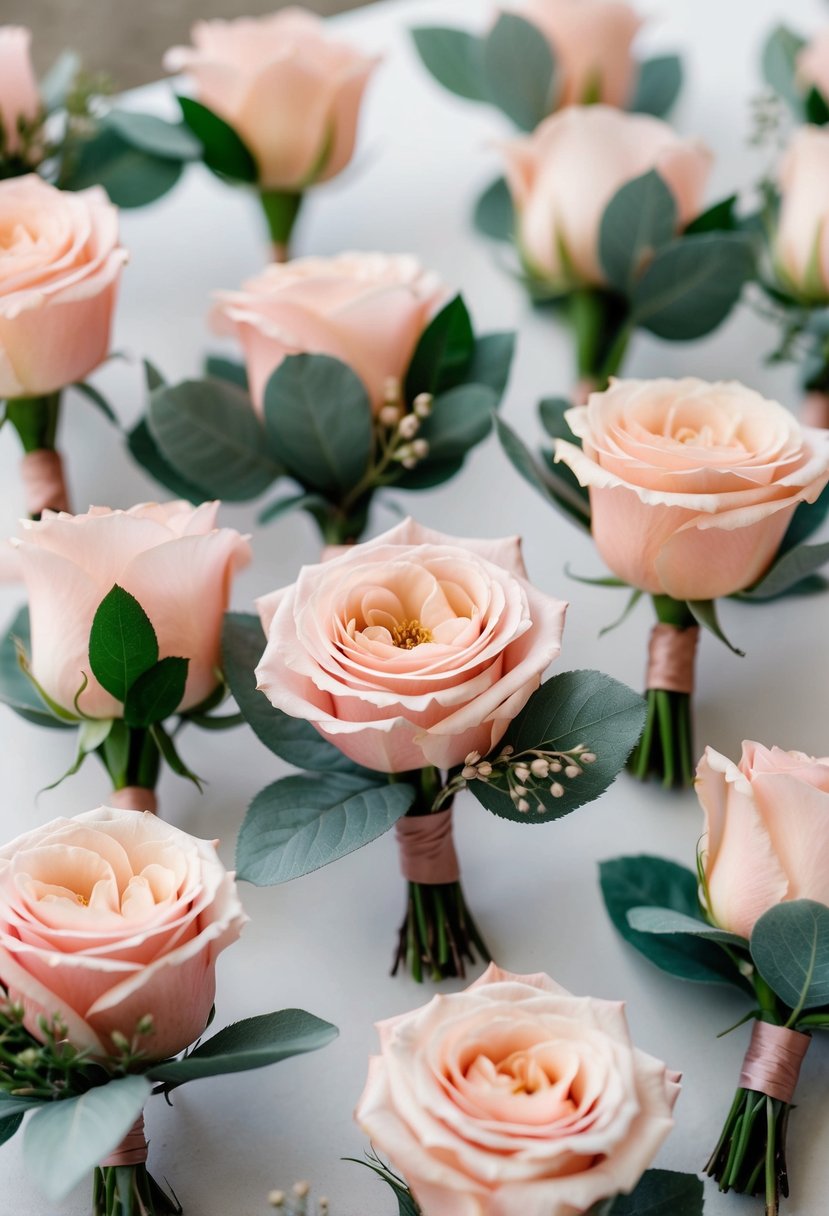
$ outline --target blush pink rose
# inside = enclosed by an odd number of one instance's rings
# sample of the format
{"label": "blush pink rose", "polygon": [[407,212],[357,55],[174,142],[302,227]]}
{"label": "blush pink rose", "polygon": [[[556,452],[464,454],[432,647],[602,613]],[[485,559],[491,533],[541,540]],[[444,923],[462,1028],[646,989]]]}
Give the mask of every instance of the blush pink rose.
{"label": "blush pink rose", "polygon": [[796,77],[806,92],[813,87],[817,88],[824,98],[829,99],[829,27],[819,33],[805,46],[796,55]]}
{"label": "blush pink rose", "polygon": [[754,584],[771,565],[798,504],[815,501],[829,480],[829,434],[802,427],[788,410],[738,383],[710,383],[690,378],[681,380],[612,381],[608,391],[591,394],[587,405],[569,410],[565,417],[583,447],[557,440],[555,458],[569,466],[581,484],[589,487],[594,541],[608,567],[628,584],[651,594],[664,594],[679,600],[706,600],[735,593]]}
{"label": "blush pink rose", "polygon": [[748,938],[757,919],[772,907],[786,900],[808,899],[829,905],[829,758],[818,759],[775,747],[768,749],[755,742],[744,742],[738,766],[708,746],[697,768],[695,788],[705,814],[706,832],[701,847],[709,912],[716,925]]}
{"label": "blush pink rose", "polygon": [[775,260],[782,278],[798,296],[813,302],[829,301],[829,173],[829,129],[815,126],[804,126],[797,130],[791,140],[781,165],[780,178],[781,204],[775,241]]}
{"label": "blush pink rose", "polygon": [[623,107],[631,96],[637,65],[632,53],[632,43],[643,21],[631,6],[618,0],[522,0],[510,9],[536,26],[550,43],[555,59],[560,85],[559,106],[598,101],[611,106]]}
{"label": "blush pink rose", "polygon": [[20,124],[33,125],[41,113],[41,99],[31,60],[31,32],[23,27],[7,25],[0,27],[0,125],[3,137],[0,149],[0,161],[6,156],[13,156],[21,150]]}
{"label": "blush pink rose", "polygon": [[19,555],[21,573],[28,592],[32,649],[29,663],[33,677],[56,703],[71,713],[84,674],[89,682],[77,704],[87,716],[102,719],[122,716],[124,707],[100,686],[89,668],[88,647],[93,617],[101,601],[117,583],[136,598],[153,624],[159,642],[159,657],[185,657],[191,661],[181,711],[203,702],[218,686],[221,627],[234,574],[251,560],[248,540],[233,529],[216,527],[217,502],[192,507],[182,501],[163,504],[142,504],[125,511],[94,507],[84,516],[46,511],[40,521],[22,521],[20,535],[14,542]]}
{"label": "blush pink rose", "polygon": [[378,1024],[382,1054],[371,1059],[367,1084],[356,1111],[357,1122],[403,1176],[427,1216],[581,1216],[600,1201],[633,1190],[673,1126],[672,1110],[680,1088],[664,1064],[633,1047],[622,1003],[573,996],[545,975],[517,976],[492,966],[465,992],[436,996],[425,1007]]}
{"label": "blush pink rose", "polygon": [[605,277],[599,261],[599,233],[602,216],[612,197],[625,183],[655,169],[670,189],[677,203],[679,229],[683,229],[701,211],[713,156],[699,141],[680,138],[667,123],[651,116],[627,113],[603,105],[571,106],[545,120],[533,134],[502,143],[507,179],[517,217],[517,235],[522,254],[533,275],[563,289],[578,284],[604,285]]}
{"label": "blush pink rose", "polygon": [[95,187],[75,193],[60,190],[33,175],[0,181],[0,399],[49,394],[84,378],[106,358],[109,350],[111,325],[119,280],[128,253],[118,243],[118,213],[102,189]]}
{"label": "blush pink rose", "polygon": [[187,73],[194,82],[197,98],[236,130],[257,161],[260,186],[270,190],[294,191],[341,173],[353,155],[362,96],[377,59],[328,36],[323,20],[301,8],[289,7],[267,17],[196,22],[192,31],[193,47],[174,47],[163,57],[167,71]]}
{"label": "blush pink rose", "polygon": [[361,765],[383,772],[401,772],[433,765],[448,770],[474,751],[486,756],[539,685],[542,673],[560,652],[566,604],[540,593],[527,581],[518,538],[491,541],[458,539],[429,530],[408,519],[383,535],[318,565],[303,567],[296,584],[257,601],[268,643],[256,671],[258,687],[279,710],[310,722],[346,755]]}
{"label": "blush pink rose", "polygon": [[220,292],[213,322],[218,331],[236,336],[243,346],[254,405],[262,412],[264,392],[269,377],[287,355],[300,353],[327,354],[347,363],[364,382],[376,413],[383,405],[386,380],[403,378],[422,332],[449,294],[436,275],[424,270],[413,256],[348,253],[331,258],[300,258],[283,265],[273,264],[237,292]]}
{"label": "blush pink rose", "polygon": [[153,1031],[140,1041],[150,1059],[164,1059],[188,1047],[205,1029],[215,997],[215,966],[218,955],[238,938],[245,919],[233,877],[221,864],[214,844],[193,837],[150,814],[102,807],[71,819],[58,819],[0,848],[0,982],[11,1000],[24,1006],[28,1031],[40,1038],[39,1018],[62,1018],[71,1043],[100,1057],[114,1054],[111,1036],[117,1031],[131,1041],[142,1018],[152,1017]]}

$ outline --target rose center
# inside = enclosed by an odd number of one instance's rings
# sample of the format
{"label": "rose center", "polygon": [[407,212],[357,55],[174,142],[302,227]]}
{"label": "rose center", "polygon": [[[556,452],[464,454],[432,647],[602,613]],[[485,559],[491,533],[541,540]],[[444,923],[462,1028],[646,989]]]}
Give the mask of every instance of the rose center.
{"label": "rose center", "polygon": [[398,648],[411,650],[422,644],[432,642],[433,638],[431,631],[424,627],[417,618],[409,620],[405,619],[393,625],[390,630],[393,645]]}

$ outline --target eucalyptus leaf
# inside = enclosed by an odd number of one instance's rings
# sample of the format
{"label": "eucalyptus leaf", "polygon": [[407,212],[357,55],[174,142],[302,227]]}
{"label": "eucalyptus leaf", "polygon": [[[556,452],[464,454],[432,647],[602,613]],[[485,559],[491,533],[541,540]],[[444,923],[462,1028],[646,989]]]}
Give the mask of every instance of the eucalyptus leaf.
{"label": "eucalyptus leaf", "polygon": [[155,115],[113,108],[104,118],[104,125],[115,131],[125,142],[142,151],[161,158],[180,162],[201,159],[202,145],[183,123],[171,123]]}
{"label": "eucalyptus leaf", "polygon": [[632,112],[648,114],[661,118],[667,114],[675,103],[682,86],[683,73],[682,62],[679,56],[673,54],[654,57],[643,62],[640,67],[635,93],[629,107]]}
{"label": "eucalyptus leaf", "polygon": [[234,384],[245,392],[249,392],[249,385],[247,371],[244,364],[222,356],[208,355],[205,360],[204,369],[207,376]]}
{"label": "eucalyptus leaf", "polygon": [[236,863],[239,878],[259,886],[280,884],[316,870],[366,845],[390,829],[410,808],[416,796],[415,787],[402,783],[390,783],[342,773],[310,776],[290,776],[271,784],[254,797],[238,837]]}
{"label": "eucalyptus leaf", "polygon": [[583,489],[566,478],[566,467],[562,467],[560,476],[552,469],[546,469],[541,466],[516,432],[497,415],[495,421],[496,432],[506,455],[519,474],[550,503],[560,509],[570,519],[586,530],[590,531],[590,513],[589,498]]}
{"label": "eucalyptus leaf", "polygon": [[684,237],[661,249],[632,288],[631,299],[634,323],[659,337],[671,340],[688,340],[701,337],[715,329],[728,315],[739,300],[744,284],[752,278],[755,270],[755,256],[751,240],[742,233],[703,233]]}
{"label": "eucalyptus leaf", "polygon": [[39,82],[38,91],[41,102],[48,114],[64,107],[67,95],[71,89],[81,69],[81,60],[77,53],[69,50],[62,52],[49,70]]}
{"label": "eucalyptus leaf", "polygon": [[154,1081],[162,1082],[169,1089],[193,1080],[259,1069],[298,1055],[321,1049],[334,1040],[339,1033],[336,1027],[300,1009],[288,1009],[246,1019],[225,1027],[182,1058],[151,1066],[146,1075]]}
{"label": "eucalyptus leaf", "polygon": [[197,504],[203,501],[209,493],[192,483],[176,471],[173,467],[161,454],[156,443],[151,434],[146,419],[142,418],[127,435],[127,447],[134,460],[157,482],[169,490],[177,497]]}
{"label": "eucalyptus leaf", "polygon": [[572,407],[572,403],[569,399],[560,397],[551,397],[540,400],[538,408],[541,422],[548,436],[554,439],[563,439],[572,443],[579,443],[566,420],[565,415]]}
{"label": "eucalyptus leaf", "polygon": [[394,489],[417,491],[432,488],[454,478],[463,466],[463,457],[444,460],[426,459],[418,461],[413,469],[402,469],[395,479],[394,484]]}
{"label": "eucalyptus leaf", "polygon": [[307,510],[315,519],[324,516],[330,505],[325,498],[318,494],[303,492],[279,499],[267,505],[259,514],[258,519],[259,524],[265,524],[292,512],[299,510]]}
{"label": "eucalyptus leaf", "polygon": [[802,117],[803,91],[798,83],[796,63],[798,55],[805,45],[804,39],[781,24],[771,34],[767,40],[762,52],[762,66],[764,78],[771,88],[793,108],[799,117]]}
{"label": "eucalyptus leaf", "polygon": [[781,555],[797,547],[807,540],[821,527],[829,513],[829,485],[827,485],[814,503],[801,502],[796,509],[793,517],[784,537],[779,551]]}
{"label": "eucalyptus leaf", "polygon": [[526,131],[533,131],[554,109],[557,97],[556,67],[551,46],[537,26],[514,13],[502,11],[483,42],[483,59],[486,90],[489,97],[517,126]]}
{"label": "eucalyptus leaf", "polygon": [[89,137],[79,140],[74,147],[64,187],[76,191],[96,186],[103,187],[114,204],[122,208],[135,208],[147,205],[162,197],[176,185],[182,173],[182,162],[149,154],[128,142],[113,128],[103,125]]}
{"label": "eucalyptus leaf", "polygon": [[40,1098],[22,1097],[2,1091],[0,1095],[0,1121],[22,1115],[45,1104],[46,1099]]}
{"label": "eucalyptus leaf", "polygon": [[481,442],[491,431],[493,412],[499,402],[495,391],[481,384],[469,384],[457,387],[437,396],[434,400],[431,414],[423,421],[419,435],[429,443],[429,460],[444,461],[462,460],[472,448]]}
{"label": "eucalyptus leaf", "polygon": [[704,1209],[704,1185],[702,1180],[694,1175],[664,1170],[651,1169],[645,1173],[632,1194],[617,1197],[610,1210],[610,1216],[702,1216]]}
{"label": "eucalyptus leaf", "polygon": [[461,383],[467,372],[475,350],[475,338],[469,313],[461,296],[456,296],[437,313],[421,336],[406,374],[405,385],[406,400],[411,401],[420,393],[435,393]]}
{"label": "eucalyptus leaf", "polygon": [[481,38],[462,30],[444,27],[416,27],[411,32],[418,53],[424,65],[438,83],[454,94],[473,101],[487,101],[488,97],[483,76],[483,62]]}
{"label": "eucalyptus leaf", "polygon": [[734,194],[714,204],[691,221],[684,230],[686,235],[709,232],[725,232],[739,230],[740,224],[735,212],[738,196]]}
{"label": "eucalyptus leaf", "polygon": [[89,639],[89,661],[92,672],[102,687],[119,701],[124,702],[130,689],[138,678],[158,661],[158,642],[152,623],[136,598],[116,584],[99,604],[94,616]]}
{"label": "eucalyptus leaf", "polygon": [[761,976],[786,1005],[793,1010],[817,1008],[829,1004],[829,909],[823,904],[807,899],[783,902],[768,910],[755,922],[750,941],[751,955]]}
{"label": "eucalyptus leaf", "polygon": [[28,606],[24,606],[17,613],[0,641],[0,700],[20,716],[36,725],[62,729],[71,728],[71,724],[54,716],[21,666],[18,645],[27,653],[31,652],[31,644]]}
{"label": "eucalyptus leaf", "polygon": [[516,334],[512,331],[501,331],[487,334],[475,340],[471,360],[465,371],[465,381],[470,384],[486,386],[496,394],[496,406],[500,403],[507,386],[516,346]]}
{"label": "eucalyptus leaf", "polygon": [[609,282],[623,293],[627,293],[633,282],[656,252],[671,242],[676,232],[678,216],[674,195],[656,169],[646,173],[625,183],[610,200],[602,215],[599,236],[599,259]]}
{"label": "eucalyptus leaf", "polygon": [[785,594],[829,562],[829,542],[810,545],[800,545],[785,552],[775,563],[762,579],[751,588],[741,593],[741,599],[766,601]]}
{"label": "eucalyptus leaf", "polygon": [[718,928],[701,919],[673,909],[648,906],[632,908],[628,914],[628,922],[633,930],[638,932],[669,936],[678,935],[689,935],[722,944],[744,949],[748,946],[747,940],[735,934]]}
{"label": "eucalyptus leaf", "polygon": [[529,813],[519,811],[506,789],[491,781],[472,780],[469,790],[491,813],[517,822],[538,824],[562,817],[602,794],[618,775],[641,734],[646,719],[646,703],[641,696],[611,677],[596,671],[572,671],[557,675],[547,681],[534,693],[508,729],[496,752],[506,745],[512,745],[516,757],[531,751],[569,752],[580,744],[597,757],[574,779],[561,774],[554,779],[563,787],[564,794],[555,798],[550,789],[551,781],[538,783],[527,797],[531,807]]}
{"label": "eucalyptus leaf", "polygon": [[5,1116],[0,1109],[0,1146],[12,1139],[22,1125],[23,1119],[23,1114]]}
{"label": "eucalyptus leaf", "polygon": [[511,193],[505,178],[499,177],[487,187],[479,197],[475,205],[473,217],[474,225],[479,232],[492,239],[504,242],[512,242],[515,231],[515,210]]}
{"label": "eucalyptus leaf", "polygon": [[186,125],[203,146],[203,159],[206,166],[218,175],[245,182],[252,183],[258,181],[259,171],[255,158],[235,129],[206,106],[192,98],[179,96],[178,100]]}

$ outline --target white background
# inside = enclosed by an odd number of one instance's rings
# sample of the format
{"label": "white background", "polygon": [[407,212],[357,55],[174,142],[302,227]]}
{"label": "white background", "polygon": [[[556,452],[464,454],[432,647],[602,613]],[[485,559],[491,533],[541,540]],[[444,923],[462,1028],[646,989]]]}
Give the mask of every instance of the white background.
{"label": "white background", "polygon": [[[327,869],[279,889],[241,888],[251,920],[241,943],[220,959],[217,1027],[236,1018],[287,1006],[301,1006],[340,1025],[341,1037],[332,1047],[260,1073],[200,1082],[177,1094],[174,1111],[158,1099],[148,1112],[152,1171],[172,1181],[189,1216],[265,1216],[269,1189],[308,1177],[331,1199],[333,1216],[391,1216],[395,1200],[368,1172],[339,1159],[363,1152],[364,1140],[350,1119],[376,1042],[372,1022],[427,1001],[433,989],[386,975],[404,896],[391,836]],[[497,961],[516,972],[544,970],[576,993],[626,1000],[635,1041],[686,1074],[674,1132],[658,1162],[688,1172],[702,1167],[731,1101],[748,1032],[715,1039],[746,1010],[741,998],[718,989],[685,985],[653,969],[615,936],[599,899],[597,861],[623,853],[653,851],[692,865],[702,819],[693,794],[668,795],[624,777],[600,801],[557,824],[527,828],[494,819],[470,799],[461,800],[455,820],[467,895]],[[343,178],[310,198],[298,228],[296,251],[326,254],[352,248],[415,252],[464,293],[480,330],[517,327],[521,337],[504,415],[530,437],[539,435],[534,403],[544,394],[566,391],[572,379],[569,342],[546,314],[533,315],[522,293],[498,267],[496,248],[472,235],[467,218],[474,198],[500,167],[491,141],[510,132],[498,113],[453,99],[430,80],[413,53],[405,28],[414,23],[483,23],[489,6],[475,0],[399,0],[347,15],[339,24],[345,35],[386,57],[369,89],[360,155]],[[233,287],[259,269],[266,252],[262,224],[251,199],[194,169],[167,200],[122,220],[132,262],[125,272],[114,347],[150,357],[170,379],[196,373],[212,339],[204,322],[212,289]],[[829,602],[821,598],[757,607],[722,605],[723,626],[748,652],[741,661],[708,635],[701,646],[696,704],[698,751],[707,743],[737,758],[743,737],[826,755]],[[404,502],[424,522],[461,535],[523,534],[529,574],[543,589],[572,601],[559,668],[598,667],[639,687],[651,612],[644,603],[622,628],[599,641],[598,630],[619,614],[623,594],[589,588],[566,579],[565,561],[585,575],[604,572],[589,543],[523,485],[491,439],[454,483]],[[711,201],[757,180],[769,156],[748,148],[749,100],[760,92],[759,53],[764,35],[785,13],[778,0],[668,0],[641,6],[653,15],[641,39],[642,50],[682,50],[687,84],[674,118],[682,133],[700,135],[717,153]],[[164,816],[191,833],[221,838],[223,857],[232,864],[235,836],[251,796],[286,769],[249,734],[201,735],[192,730],[181,740],[186,759],[209,783],[205,795],[166,774],[160,788]],[[3,837],[101,803],[109,787],[95,760],[55,792],[38,794],[71,760],[71,736],[39,730],[3,710]],[[797,407],[794,372],[763,366],[775,332],[746,307],[706,342],[670,345],[639,336],[630,351],[628,374],[737,378]],[[128,460],[117,433],[80,399],[67,402],[63,432],[74,502],[126,506],[159,493]],[[807,1062],[791,1131],[792,1216],[824,1216],[829,1182],[829,1116],[824,1101],[829,1070],[825,1044],[816,1041]],[[255,533],[255,562],[234,588],[234,606],[248,609],[254,596],[293,580],[301,563],[316,559],[319,541],[310,522],[297,516],[257,531],[254,508],[223,510],[224,522]],[[90,1203],[84,1186],[56,1210],[45,1204],[23,1170],[20,1136],[0,1151],[0,1216],[86,1216]],[[142,389],[138,364],[114,364],[94,376],[128,425],[140,412]],[[0,527],[13,531],[20,503],[15,435],[0,434]],[[829,20],[829,6],[814,0],[788,0],[784,18],[807,33]],[[758,1203],[709,1190],[707,1214],[758,1211]],[[0,587],[0,610],[9,618],[22,597],[18,587]],[[375,530],[394,522],[391,513],[377,511]],[[154,104],[167,104],[167,85],[152,92]]]}

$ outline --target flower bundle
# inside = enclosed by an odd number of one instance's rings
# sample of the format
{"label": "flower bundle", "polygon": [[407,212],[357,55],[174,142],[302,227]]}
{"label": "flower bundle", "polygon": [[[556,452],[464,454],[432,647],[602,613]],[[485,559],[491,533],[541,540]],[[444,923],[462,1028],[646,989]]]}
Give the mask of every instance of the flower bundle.
{"label": "flower bundle", "polygon": [[653,963],[679,978],[705,983],[732,984],[752,1004],[737,1026],[754,1023],[741,1071],[738,1090],[706,1169],[722,1189],[764,1196],[767,1216],[777,1216],[781,1198],[789,1195],[786,1141],[799,1073],[814,1031],[829,1026],[829,885],[825,860],[826,813],[829,808],[829,761],[746,742],[738,765],[708,747],[697,769],[696,789],[707,823],[694,871],[656,857],[626,857],[602,864],[602,888],[607,909],[621,935]]}
{"label": "flower bundle", "polygon": [[260,620],[230,616],[225,632],[224,663],[229,685],[244,716],[269,749],[307,772],[279,779],[254,798],[238,839],[237,866],[241,877],[261,885],[285,882],[328,864],[395,828],[408,898],[394,966],[407,965],[416,979],[464,975],[464,959],[489,955],[462,893],[452,831],[453,799],[466,788],[492,813],[516,822],[538,824],[559,818],[602,793],[621,769],[642,728],[645,704],[632,691],[597,672],[568,672],[541,684],[542,674],[559,653],[566,605],[537,591],[526,578],[518,540],[458,540],[407,521],[381,536],[301,572],[296,584],[258,600]]}

